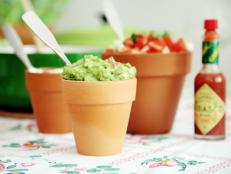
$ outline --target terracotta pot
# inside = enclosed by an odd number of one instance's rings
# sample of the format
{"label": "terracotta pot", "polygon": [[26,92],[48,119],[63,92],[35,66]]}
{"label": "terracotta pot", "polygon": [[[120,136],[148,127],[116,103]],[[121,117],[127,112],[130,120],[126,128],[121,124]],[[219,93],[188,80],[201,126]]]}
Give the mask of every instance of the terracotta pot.
{"label": "terracotta pot", "polygon": [[31,97],[33,110],[35,115],[39,131],[43,133],[65,133],[71,131],[71,127],[70,120],[67,108],[67,106],[64,102],[62,91],[61,74],[59,73],[47,73],[49,72],[41,73],[36,73],[26,72],[26,84],[29,91]]}
{"label": "terracotta pot", "polygon": [[[33,32],[30,29],[30,28],[23,24],[19,25],[14,25],[14,27],[16,31],[20,37],[23,43],[26,44],[34,44]],[[0,38],[4,38],[5,37],[1,28],[0,26]],[[50,30],[53,30],[51,29],[53,28],[49,27]]]}
{"label": "terracotta pot", "polygon": [[115,60],[123,63],[128,62],[137,68],[137,89],[136,100],[132,107],[131,116],[129,121],[128,132],[130,133],[147,134],[151,134],[168,133],[171,129],[174,119],[181,93],[184,82],[185,76],[191,69],[191,55],[188,51],[184,53],[154,54],[129,54],[123,53],[111,54],[104,53],[102,57],[107,58],[113,56]]}
{"label": "terracotta pot", "polygon": [[90,82],[86,82],[63,80],[63,90],[65,98],[69,106],[69,110],[72,120],[72,126],[74,134],[77,147],[77,151],[81,154],[95,156],[116,154],[121,152],[127,128],[130,113],[132,104],[135,98],[136,90],[136,78],[131,80],[120,81]]}

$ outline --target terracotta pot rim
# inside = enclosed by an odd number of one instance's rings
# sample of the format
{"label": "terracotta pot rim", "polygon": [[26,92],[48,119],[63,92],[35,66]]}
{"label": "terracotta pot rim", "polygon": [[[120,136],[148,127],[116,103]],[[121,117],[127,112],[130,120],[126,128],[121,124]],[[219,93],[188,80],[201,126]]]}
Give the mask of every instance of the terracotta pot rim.
{"label": "terracotta pot rim", "polygon": [[191,54],[193,53],[191,51],[177,52],[161,53],[130,53],[116,52],[112,52],[108,53],[105,51],[101,54],[106,55],[113,55],[117,56],[120,55],[127,56],[131,56],[131,55],[136,57],[145,56],[157,56],[157,57],[165,55],[164,56],[180,55]]}
{"label": "terracotta pot rim", "polygon": [[[40,71],[35,72],[37,71],[31,71],[27,69],[25,72],[25,73],[33,75],[57,75],[62,74],[62,72],[63,68],[61,67],[40,67],[35,69],[40,70],[46,70],[42,72],[43,71],[38,72]],[[49,72],[49,70],[57,70],[57,71]],[[59,69],[60,72],[58,72]]]}
{"label": "terracotta pot rim", "polygon": [[89,84],[87,85],[93,84],[91,85],[99,84],[103,84],[101,85],[106,84],[112,83],[110,84],[117,83],[124,83],[135,80],[136,78],[137,77],[130,79],[126,80],[122,80],[108,81],[83,81],[71,80],[61,79],[64,81],[70,83],[74,83]]}
{"label": "terracotta pot rim", "polygon": [[129,80],[113,81],[103,81],[102,83],[96,82],[73,81],[69,80],[62,80],[63,86],[63,92],[66,99],[67,103],[71,104],[84,105],[111,105],[124,103],[131,102],[135,100],[137,79],[135,78]]}
{"label": "terracotta pot rim", "polygon": [[191,70],[192,53],[190,52],[183,52],[181,53],[174,53],[164,54],[160,53],[154,54],[139,54],[117,53],[103,53],[102,56],[105,59],[109,57],[114,57],[115,60],[119,62],[125,63],[129,63],[137,68],[137,77],[159,77],[161,76],[166,77],[170,77],[174,75],[184,75],[188,74]]}
{"label": "terracotta pot rim", "polygon": [[[25,73],[26,83],[27,89],[31,92],[47,92],[49,93],[62,92],[61,79],[61,73],[38,73],[30,72],[26,71]],[[57,85],[54,85],[55,84]]]}

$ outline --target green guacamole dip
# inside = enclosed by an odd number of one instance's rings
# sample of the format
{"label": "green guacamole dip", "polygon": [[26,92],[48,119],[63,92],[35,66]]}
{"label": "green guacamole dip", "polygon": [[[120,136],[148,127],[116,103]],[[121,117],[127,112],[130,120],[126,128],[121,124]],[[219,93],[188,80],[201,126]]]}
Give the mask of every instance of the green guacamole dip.
{"label": "green guacamole dip", "polygon": [[108,59],[104,60],[92,55],[87,55],[82,58],[82,59],[71,65],[65,66],[62,75],[64,80],[85,81],[107,81],[126,80],[131,79],[135,77],[136,75],[136,68],[132,66],[128,63],[124,64],[119,62],[116,62],[112,57]]}

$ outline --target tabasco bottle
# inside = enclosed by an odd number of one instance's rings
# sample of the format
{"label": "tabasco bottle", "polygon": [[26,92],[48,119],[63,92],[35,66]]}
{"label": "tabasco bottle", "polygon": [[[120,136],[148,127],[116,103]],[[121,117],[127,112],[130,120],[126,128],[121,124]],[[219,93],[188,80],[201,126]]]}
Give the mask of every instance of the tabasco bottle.
{"label": "tabasco bottle", "polygon": [[220,69],[218,64],[219,62],[219,44],[218,35],[216,30],[218,27],[218,21],[214,19],[205,20],[204,24],[205,32],[203,37],[202,56],[202,67],[199,73],[195,76],[194,87],[195,96],[194,103],[194,116],[195,134],[195,138],[204,139],[225,139],[225,114],[226,110],[225,106],[226,90],[226,83],[225,78]]}

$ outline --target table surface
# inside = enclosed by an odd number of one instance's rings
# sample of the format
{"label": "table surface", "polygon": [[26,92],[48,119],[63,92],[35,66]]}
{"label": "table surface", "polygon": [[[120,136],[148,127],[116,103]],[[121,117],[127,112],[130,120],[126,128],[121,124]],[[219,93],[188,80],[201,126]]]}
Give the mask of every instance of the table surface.
{"label": "table surface", "polygon": [[[79,174],[89,174],[93,173],[100,174],[148,174],[155,173],[159,174],[163,173],[170,174],[176,173],[183,174],[209,174],[218,173],[231,174],[231,139],[230,114],[227,118],[227,136],[225,140],[217,141],[194,140],[193,135],[193,100],[192,95],[184,95],[193,93],[185,91],[183,97],[180,103],[174,125],[171,133],[163,135],[131,135],[127,134],[124,147],[122,153],[114,156],[100,157],[84,156],[77,153],[75,147],[73,135],[70,133],[61,135],[49,134],[42,134],[37,131],[36,125],[34,119],[18,119],[16,114],[12,114],[17,118],[12,118],[0,117],[0,174],[15,173],[21,173],[19,174],[29,173],[33,174],[38,173],[56,173]],[[0,112],[0,115],[8,115],[3,112]],[[226,105],[230,106],[230,102]]]}

